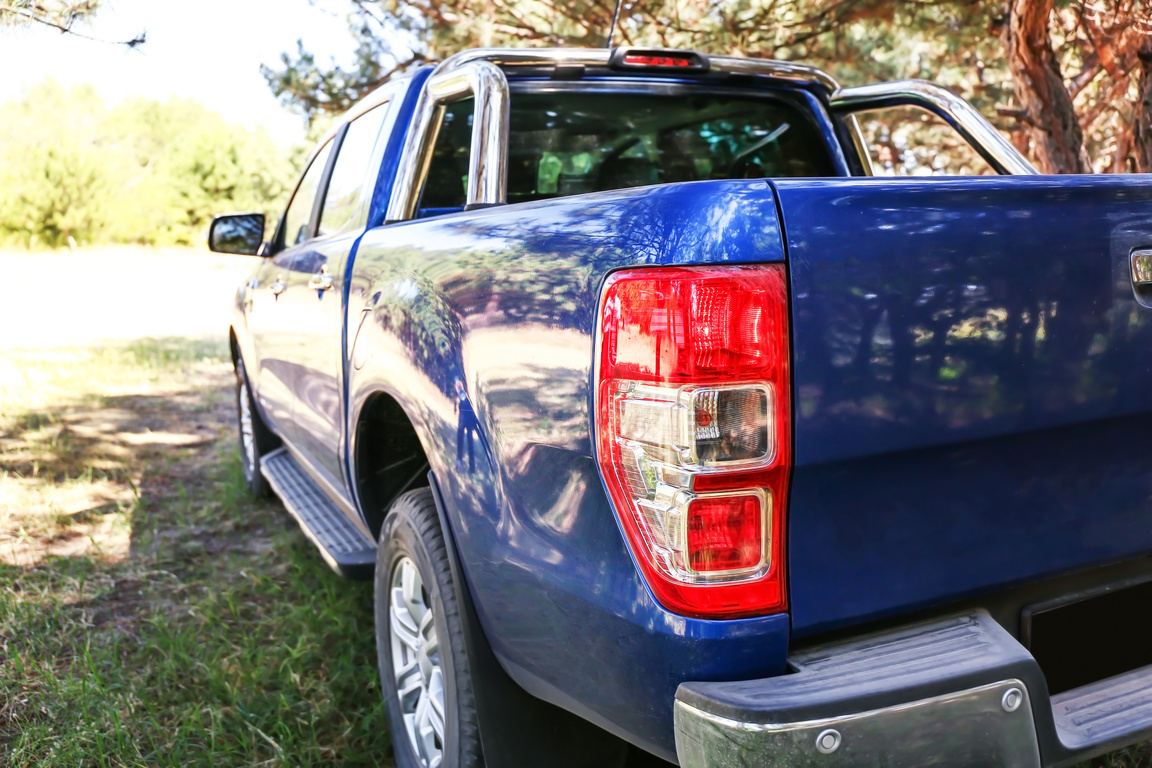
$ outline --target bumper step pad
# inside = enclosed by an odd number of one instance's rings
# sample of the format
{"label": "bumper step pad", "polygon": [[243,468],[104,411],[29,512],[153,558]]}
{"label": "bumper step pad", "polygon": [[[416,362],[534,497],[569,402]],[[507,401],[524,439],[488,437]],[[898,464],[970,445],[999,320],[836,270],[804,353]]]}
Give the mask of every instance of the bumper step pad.
{"label": "bumper step pad", "polygon": [[369,537],[351,522],[347,517],[310,478],[284,447],[262,458],[261,471],[290,514],[295,518],[306,535],[316,545],[326,562],[341,575],[353,578],[370,578],[375,567],[376,547]]}
{"label": "bumper step pad", "polygon": [[1052,709],[1060,739],[1069,749],[1078,749],[1098,745],[1122,746],[1152,735],[1152,666],[1140,669],[1053,696]]}

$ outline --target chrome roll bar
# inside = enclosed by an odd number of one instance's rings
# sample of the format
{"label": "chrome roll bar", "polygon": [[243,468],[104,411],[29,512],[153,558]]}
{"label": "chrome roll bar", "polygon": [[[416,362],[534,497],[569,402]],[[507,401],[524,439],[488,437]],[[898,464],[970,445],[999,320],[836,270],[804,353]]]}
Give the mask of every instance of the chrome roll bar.
{"label": "chrome roll bar", "polygon": [[1040,172],[968,102],[939,85],[920,80],[902,80],[840,89],[831,96],[830,105],[834,112],[847,115],[869,110],[903,106],[915,106],[936,114],[952,126],[999,174],[1016,175],[1034,175]]}
{"label": "chrome roll bar", "polygon": [[503,71],[492,62],[479,59],[448,68],[451,59],[439,65],[426,82],[415,109],[413,124],[406,138],[401,162],[386,213],[386,223],[412,218],[432,159],[432,153],[447,105],[470,95],[474,96],[475,104],[470,150],[466,208],[502,204],[506,199],[506,151],[509,121],[509,85]]}
{"label": "chrome roll bar", "polygon": [[[554,76],[570,69],[577,78],[582,68],[608,69],[613,51],[602,49],[478,49],[455,54],[438,65],[425,84],[416,107],[413,124],[406,138],[402,160],[387,208],[386,224],[414,217],[447,104],[472,95],[475,103],[466,203],[467,208],[506,203],[507,147],[509,128],[509,85],[505,70],[514,75],[550,68]],[[831,111],[844,117],[866,173],[871,174],[870,156],[853,113],[896,106],[916,106],[937,114],[952,126],[1000,173],[1028,175],[1039,173],[971,104],[938,85],[913,79],[841,89],[831,76],[813,67],[774,60],[715,56],[707,58],[710,71],[762,77],[803,85],[815,85],[828,92]]]}

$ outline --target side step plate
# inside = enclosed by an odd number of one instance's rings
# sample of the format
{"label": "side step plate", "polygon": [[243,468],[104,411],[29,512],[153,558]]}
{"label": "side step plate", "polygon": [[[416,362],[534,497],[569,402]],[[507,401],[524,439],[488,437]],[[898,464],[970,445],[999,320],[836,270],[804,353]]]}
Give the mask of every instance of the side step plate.
{"label": "side step plate", "polygon": [[290,514],[296,519],[306,536],[316,545],[324,559],[338,573],[348,578],[369,579],[373,575],[376,557],[376,546],[360,529],[356,527],[313,481],[297,463],[284,447],[261,458],[261,471]]}

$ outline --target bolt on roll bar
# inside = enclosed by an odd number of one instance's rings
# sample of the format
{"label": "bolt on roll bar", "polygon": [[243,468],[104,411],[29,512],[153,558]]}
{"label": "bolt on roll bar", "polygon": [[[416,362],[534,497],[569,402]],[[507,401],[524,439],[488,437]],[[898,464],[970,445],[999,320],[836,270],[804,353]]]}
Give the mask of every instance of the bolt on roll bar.
{"label": "bolt on roll bar", "polygon": [[[386,222],[396,222],[414,217],[447,104],[472,95],[475,105],[466,204],[466,209],[506,203],[507,148],[509,127],[509,74],[516,76],[543,70],[558,73],[611,68],[613,51],[601,49],[476,49],[453,55],[438,65],[426,82],[417,104],[414,121],[405,141],[400,168],[387,209]],[[1039,173],[972,105],[939,85],[911,79],[842,89],[829,74],[810,66],[774,60],[708,56],[708,71],[761,77],[824,89],[832,112],[844,118],[866,172],[870,172],[869,156],[854,113],[897,106],[916,106],[937,114],[956,130],[998,173],[1028,175]]]}
{"label": "bolt on roll bar", "polygon": [[868,110],[902,106],[913,106],[925,109],[939,116],[961,135],[998,173],[1006,175],[1034,175],[1040,172],[967,101],[936,84],[920,80],[902,80],[841,89],[832,94],[830,106],[834,113],[846,115]]}

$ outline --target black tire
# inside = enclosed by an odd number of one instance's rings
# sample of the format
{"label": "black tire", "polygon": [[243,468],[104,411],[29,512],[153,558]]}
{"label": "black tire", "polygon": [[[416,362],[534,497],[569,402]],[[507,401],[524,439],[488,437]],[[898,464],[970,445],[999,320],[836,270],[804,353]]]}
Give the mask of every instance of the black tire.
{"label": "black tire", "polygon": [[[438,747],[442,768],[478,768],[484,764],[462,626],[445,544],[432,492],[427,487],[406,492],[394,501],[384,521],[379,541],[375,577],[375,606],[377,649],[381,682],[387,708],[397,768],[427,768]],[[420,747],[420,700],[426,707],[442,696],[443,716],[440,725],[442,736],[424,737],[424,755]],[[408,671],[404,681],[403,701],[394,661]],[[393,589],[398,590],[396,614],[409,624],[393,624]],[[416,597],[412,572],[419,578],[420,596]],[[434,650],[426,629],[434,628],[436,641]],[[429,718],[423,733],[434,732],[433,717]],[[406,631],[407,639],[420,645],[418,650],[400,638]],[[403,599],[406,589],[412,592],[412,600]],[[403,626],[418,626],[415,632],[403,630]],[[424,609],[419,620],[414,614]]]}
{"label": "black tire", "polygon": [[[260,470],[260,462],[264,456],[279,447],[281,441],[265,424],[255,403],[242,359],[237,358],[235,365],[236,381],[235,388],[238,419],[238,437],[243,473],[248,490],[255,498],[264,498],[271,495],[271,489]],[[246,439],[245,430],[245,422],[246,416],[251,429],[250,440]]]}

